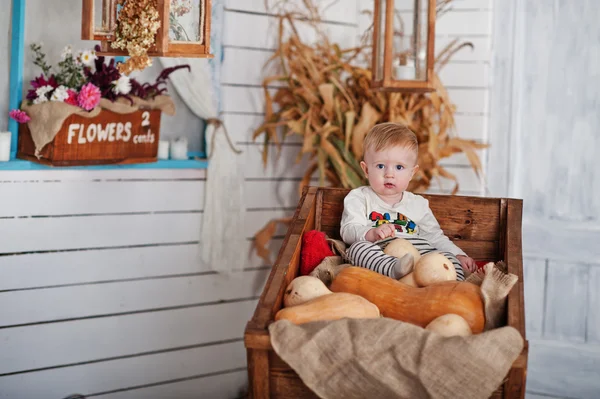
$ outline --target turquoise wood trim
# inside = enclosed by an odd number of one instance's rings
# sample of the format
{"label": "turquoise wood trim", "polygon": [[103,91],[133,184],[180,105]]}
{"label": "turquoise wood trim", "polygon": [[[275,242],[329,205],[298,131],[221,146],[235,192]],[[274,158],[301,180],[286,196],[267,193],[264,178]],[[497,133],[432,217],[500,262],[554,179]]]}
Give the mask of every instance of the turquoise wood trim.
{"label": "turquoise wood trim", "polygon": [[54,170],[58,171],[63,170],[100,170],[123,169],[206,169],[208,165],[207,159],[173,160],[159,160],[153,163],[117,165],[100,165],[84,166],[62,167],[53,167],[19,159],[15,159],[8,162],[0,162],[0,171],[44,170]]}
{"label": "turquoise wood trim", "polygon": [[[9,110],[18,109],[22,101],[23,79],[24,41],[25,9],[26,0],[12,0],[12,21],[11,44],[10,75],[10,79]],[[9,117],[8,128],[11,133],[11,159],[15,159],[17,149],[18,129],[18,123]]]}

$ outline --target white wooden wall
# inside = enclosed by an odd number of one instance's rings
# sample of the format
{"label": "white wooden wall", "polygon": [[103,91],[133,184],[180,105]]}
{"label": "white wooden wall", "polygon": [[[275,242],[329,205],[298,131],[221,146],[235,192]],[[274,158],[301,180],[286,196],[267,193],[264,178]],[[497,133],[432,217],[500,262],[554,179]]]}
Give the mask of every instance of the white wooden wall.
{"label": "white wooden wall", "polygon": [[600,295],[596,292],[600,286],[600,231],[598,224],[600,213],[600,170],[597,165],[600,140],[597,132],[600,120],[600,85],[597,75],[600,50],[598,21],[600,12],[595,1],[565,2],[512,0],[496,4],[494,11],[494,84],[492,88],[490,136],[491,144],[489,171],[492,195],[508,195],[524,199],[524,274],[527,333],[531,343],[527,388],[529,397],[600,398]]}
{"label": "white wooden wall", "polygon": [[[231,398],[241,396],[246,385],[245,354],[242,339],[245,322],[250,318],[267,275],[269,267],[250,253],[251,237],[270,218],[291,215],[298,198],[297,187],[307,161],[293,164],[299,145],[290,141],[278,158],[274,152],[266,169],[262,169],[260,145],[251,141],[251,132],[260,123],[263,111],[262,65],[275,46],[275,19],[265,14],[263,0],[226,0],[225,61],[222,82],[225,121],[235,141],[244,151],[248,219],[238,232],[248,237],[248,262],[229,280],[199,267],[196,256],[203,206],[205,171],[193,170],[145,170],[0,172],[0,398],[60,398],[76,392],[106,398]],[[455,10],[441,19],[438,31],[439,46],[457,36],[473,42],[477,48],[460,52],[441,74],[458,108],[458,135],[487,141],[490,54],[491,48],[491,0],[456,0]],[[56,60],[63,46],[73,42],[75,49],[86,44],[78,40],[81,1],[27,0],[26,43],[42,40]],[[328,10],[326,27],[341,44],[352,45],[367,22],[358,12],[371,4],[365,0],[343,0]],[[178,117],[164,121],[161,130],[167,135],[197,132],[201,126],[171,89],[178,107]],[[9,40],[5,35],[0,44],[0,129],[5,130],[8,107],[8,74]],[[461,155],[445,161],[450,171],[460,176],[462,193],[481,194],[485,190]],[[0,25],[9,27],[10,13],[0,14]],[[277,250],[284,232],[279,231],[271,249]],[[33,67],[26,67],[26,81],[33,77]],[[155,67],[143,75],[153,78],[159,70]],[[451,189],[449,181],[431,190]],[[10,0],[0,0],[4,10],[10,9]]]}

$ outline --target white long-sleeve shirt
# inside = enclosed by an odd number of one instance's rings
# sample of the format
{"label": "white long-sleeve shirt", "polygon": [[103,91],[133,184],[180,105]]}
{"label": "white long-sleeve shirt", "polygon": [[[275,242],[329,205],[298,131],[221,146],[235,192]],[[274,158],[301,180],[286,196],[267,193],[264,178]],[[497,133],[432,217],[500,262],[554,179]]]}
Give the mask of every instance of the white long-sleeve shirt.
{"label": "white long-sleeve shirt", "polygon": [[368,231],[384,223],[393,223],[396,228],[396,237],[411,236],[417,236],[425,239],[438,250],[451,253],[455,255],[467,255],[445,235],[429,207],[428,200],[421,196],[405,191],[401,201],[393,205],[388,204],[378,197],[371,187],[363,186],[350,191],[344,200],[344,210],[342,215],[340,232],[342,240],[349,245],[360,240],[364,240]]}

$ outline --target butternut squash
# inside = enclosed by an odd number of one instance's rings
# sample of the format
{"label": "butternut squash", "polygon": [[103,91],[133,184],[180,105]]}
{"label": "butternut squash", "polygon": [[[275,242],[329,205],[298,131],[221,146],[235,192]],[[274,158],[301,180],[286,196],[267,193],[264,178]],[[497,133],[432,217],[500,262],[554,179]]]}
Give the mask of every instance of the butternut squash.
{"label": "butternut squash", "polygon": [[365,268],[357,267],[348,267],[341,271],[336,277],[329,288],[333,292],[345,292],[360,295],[377,306],[383,316],[425,327],[432,321],[440,316],[451,313],[456,314],[465,319],[474,334],[482,332],[485,324],[484,307],[479,287],[469,283],[456,281],[442,282],[425,287],[415,288]]}
{"label": "butternut squash", "polygon": [[302,324],[314,321],[329,320],[335,320],[345,318],[376,318],[380,317],[380,312],[377,306],[360,296],[348,293],[333,293],[315,298],[302,304],[287,308],[283,308],[276,313],[275,320],[288,320],[295,324]]}

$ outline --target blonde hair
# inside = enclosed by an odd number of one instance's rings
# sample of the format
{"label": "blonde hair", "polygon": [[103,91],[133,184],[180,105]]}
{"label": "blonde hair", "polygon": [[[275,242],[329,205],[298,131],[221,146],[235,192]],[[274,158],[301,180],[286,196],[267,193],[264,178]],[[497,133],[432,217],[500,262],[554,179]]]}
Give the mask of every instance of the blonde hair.
{"label": "blonde hair", "polygon": [[418,141],[416,136],[407,126],[397,123],[387,122],[374,125],[366,136],[363,143],[364,153],[365,153],[369,150],[380,151],[387,147],[399,146],[404,147],[415,152],[415,154],[418,158]]}

